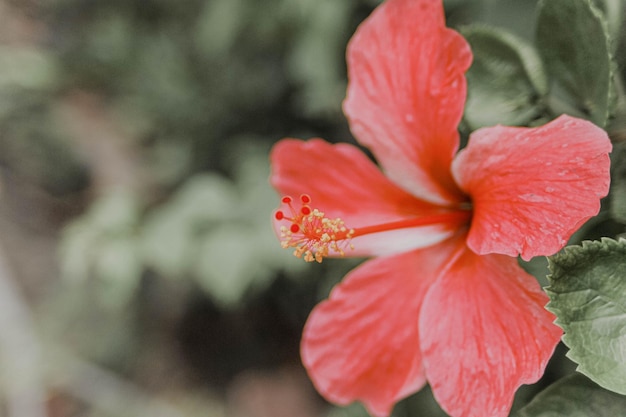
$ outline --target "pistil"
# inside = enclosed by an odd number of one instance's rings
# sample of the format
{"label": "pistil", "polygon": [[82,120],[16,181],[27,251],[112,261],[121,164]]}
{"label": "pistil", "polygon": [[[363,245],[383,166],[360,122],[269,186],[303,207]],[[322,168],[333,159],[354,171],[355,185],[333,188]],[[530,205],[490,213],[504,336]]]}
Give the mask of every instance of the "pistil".
{"label": "pistil", "polygon": [[348,227],[341,218],[327,218],[325,213],[316,208],[311,208],[311,197],[304,193],[300,197],[300,208],[295,208],[293,197],[285,196],[280,200],[285,208],[275,212],[275,220],[284,221],[288,224],[280,227],[280,239],[282,248],[294,248],[294,256],[301,258],[308,262],[314,261],[321,263],[323,259],[331,254],[345,256],[346,250],[354,249],[351,239],[357,237],[375,233],[408,228],[440,224],[448,224],[459,225],[469,222],[471,215],[471,210],[465,209],[448,210],[439,213],[375,225],[353,228]]}

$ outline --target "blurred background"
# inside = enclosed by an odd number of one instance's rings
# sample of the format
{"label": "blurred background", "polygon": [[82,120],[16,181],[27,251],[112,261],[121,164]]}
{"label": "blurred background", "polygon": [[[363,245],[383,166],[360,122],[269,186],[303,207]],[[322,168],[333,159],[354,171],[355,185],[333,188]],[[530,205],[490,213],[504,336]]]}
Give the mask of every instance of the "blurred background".
{"label": "blurred background", "polygon": [[[269,148],[282,137],[318,137],[354,143],[340,108],[346,87],[345,46],[357,26],[380,1],[373,0],[0,0],[0,415],[11,417],[195,417],[334,417],[365,416],[362,406],[332,407],[317,395],[299,361],[300,332],[310,310],[358,260],[330,260],[310,266],[281,250],[269,224],[278,199],[267,183]],[[536,2],[532,0],[445,1],[449,25],[456,27],[479,21],[505,27],[523,37],[532,38]],[[443,416],[427,388],[396,407],[394,416]],[[518,402],[524,403],[542,386],[574,369],[560,347],[541,385],[520,390]],[[544,260],[526,266],[540,277],[546,275]]]}

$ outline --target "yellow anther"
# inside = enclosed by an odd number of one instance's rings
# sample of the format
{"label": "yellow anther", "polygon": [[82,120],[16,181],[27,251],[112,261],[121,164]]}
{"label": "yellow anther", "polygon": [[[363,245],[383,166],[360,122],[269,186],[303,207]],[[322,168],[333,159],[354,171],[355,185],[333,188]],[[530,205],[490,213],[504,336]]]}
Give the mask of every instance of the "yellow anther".
{"label": "yellow anther", "polygon": [[284,220],[290,223],[290,226],[280,226],[281,247],[285,248],[294,247],[294,256],[302,258],[307,262],[320,262],[331,253],[341,256],[345,255],[344,247],[354,248],[350,240],[355,231],[346,227],[343,220],[339,218],[327,218],[324,213],[318,209],[309,207],[310,196],[302,200],[307,204],[306,209],[295,210],[291,204],[293,200],[289,197],[282,199],[283,203],[287,204],[292,216],[288,216],[284,211],[276,211],[276,219],[280,221]]}

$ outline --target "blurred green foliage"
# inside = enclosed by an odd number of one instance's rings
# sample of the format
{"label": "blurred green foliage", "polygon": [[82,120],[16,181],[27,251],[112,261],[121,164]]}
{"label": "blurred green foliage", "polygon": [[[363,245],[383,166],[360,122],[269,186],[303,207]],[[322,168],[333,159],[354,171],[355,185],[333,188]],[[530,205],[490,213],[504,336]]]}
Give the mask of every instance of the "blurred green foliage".
{"label": "blurred green foliage", "polygon": [[130,300],[146,267],[167,278],[192,279],[221,305],[236,304],[251,284],[266,282],[280,269],[299,270],[290,265],[274,240],[269,219],[276,200],[266,181],[268,146],[279,137],[290,133],[307,135],[341,124],[340,103],[346,87],[342,49],[354,27],[353,12],[362,6],[357,2],[272,1],[261,6],[250,0],[187,1],[182,4],[164,1],[96,2],[62,0],[51,3],[46,9],[52,32],[53,56],[63,75],[57,82],[58,90],[85,89],[102,94],[129,140],[142,151],[141,159],[161,196],[156,206],[129,190],[112,190],[96,200],[87,214],[65,230],[61,249],[62,275],[73,281],[91,276],[111,286],[109,298],[120,304]]}
{"label": "blurred green foliage", "polygon": [[[170,374],[178,372],[207,377],[218,391],[245,367],[275,366],[297,360],[299,335],[308,311],[355,263],[329,261],[311,268],[279,248],[269,221],[278,199],[267,183],[269,147],[279,138],[320,136],[332,141],[353,141],[340,108],[346,86],[345,47],[354,30],[381,0],[51,0],[47,2],[11,2],[12,6],[46,26],[38,42],[0,46],[0,163],[4,181],[18,191],[11,197],[24,199],[33,187],[62,205],[64,213],[49,220],[58,234],[58,264],[49,278],[56,284],[35,309],[45,343],[57,344],[142,385],[167,392]],[[535,37],[536,0],[445,0],[449,24],[464,28],[477,56],[468,76],[468,107],[461,130],[465,137],[475,127],[499,123],[529,125],[555,116],[555,99],[562,93],[538,52],[542,44]],[[109,139],[102,132],[72,129],[86,121],[62,117],[69,98],[85,92],[100,98],[100,113],[88,115],[112,125],[123,145],[122,156],[138,166],[130,183],[113,183],[102,176],[119,168],[84,141]],[[623,63],[618,0],[598,0],[593,3],[608,17],[606,43],[618,61]],[[442,415],[426,389],[397,407],[394,416]],[[607,126],[613,137],[626,137],[626,105],[619,93],[616,110]],[[624,196],[612,200],[616,219],[602,222],[604,235],[623,233]],[[193,370],[182,370],[170,353],[178,347],[192,358]],[[565,105],[596,121],[596,112],[586,113],[580,102],[565,95]],[[362,416],[362,407],[330,410],[331,416]],[[560,356],[546,379],[553,380],[567,370]],[[545,262],[538,260],[525,266],[539,277],[545,274]],[[607,101],[610,88],[620,88],[624,70],[619,66],[614,87],[605,82]],[[575,238],[582,239],[600,232],[590,226]],[[94,407],[84,415],[116,415]],[[207,415],[204,401],[191,415]],[[524,400],[537,389],[530,387],[518,396]],[[161,370],[158,379],[145,368]],[[91,129],[98,130],[103,124],[91,123]],[[602,114],[611,107],[603,102]],[[624,168],[614,170],[622,177]]]}
{"label": "blurred green foliage", "polygon": [[[200,169],[229,170],[222,163],[224,155],[230,153],[228,142],[233,134],[252,132],[280,136],[294,129],[303,130],[316,122],[305,118],[331,114],[340,120],[340,103],[345,86],[342,49],[352,30],[351,13],[359,4],[355,2],[270,0],[262,5],[250,0],[191,0],[179,3],[163,1],[54,1],[49,8],[50,20],[55,23],[53,44],[63,65],[65,82],[68,86],[97,90],[109,98],[112,107],[118,109],[135,139],[146,145],[146,151],[152,150],[164,142],[175,142],[177,147],[186,149],[185,172],[179,172],[183,176]],[[284,130],[290,119],[299,122]]]}
{"label": "blurred green foliage", "polygon": [[36,45],[24,46],[0,46],[0,129],[3,133],[0,138],[0,163],[8,168],[12,174],[37,185],[54,194],[61,194],[74,191],[84,187],[88,181],[88,174],[84,165],[80,162],[67,139],[66,134],[53,115],[54,97],[61,78],[61,68],[54,54]]}

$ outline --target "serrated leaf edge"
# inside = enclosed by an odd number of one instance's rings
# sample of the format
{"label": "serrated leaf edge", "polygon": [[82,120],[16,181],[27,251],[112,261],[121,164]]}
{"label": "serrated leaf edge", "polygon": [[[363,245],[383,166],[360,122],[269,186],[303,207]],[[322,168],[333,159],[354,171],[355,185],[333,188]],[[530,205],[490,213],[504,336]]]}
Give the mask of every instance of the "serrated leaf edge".
{"label": "serrated leaf edge", "polygon": [[[548,267],[552,273],[547,276],[549,283],[562,278],[567,274],[568,270],[575,269],[580,262],[587,259],[591,255],[596,255],[603,252],[608,254],[609,251],[617,249],[626,255],[626,239],[620,238],[616,240],[607,237],[603,237],[598,241],[584,241],[579,245],[572,245],[565,248],[557,254],[548,257]],[[550,290],[550,286],[546,286],[544,290],[550,299],[545,308],[556,316],[554,323],[558,326],[563,329],[564,333],[562,337],[562,341],[569,349],[566,356],[577,364],[576,370],[606,389],[619,394],[626,395],[626,388],[622,390],[612,386],[607,386],[598,375],[605,375],[606,373],[598,373],[587,369],[582,351],[587,351],[597,357],[602,357],[611,362],[616,362],[611,358],[609,358],[594,351],[590,351],[583,346],[577,346],[576,349],[572,349],[569,331],[569,324],[562,322],[559,318],[563,310],[554,306],[553,299],[559,294]]]}
{"label": "serrated leaf edge", "polygon": [[[590,240],[584,241],[579,245],[571,245],[566,247],[556,254],[548,257],[548,267],[551,272],[547,277],[550,282],[561,279],[563,274],[575,267],[580,262],[578,258],[581,256],[587,256],[591,253],[595,253],[598,251],[605,251],[613,249],[621,249],[626,255],[626,239],[622,238],[616,240],[606,237],[604,237],[599,240],[592,241]],[[546,286],[546,291],[550,288]]]}

